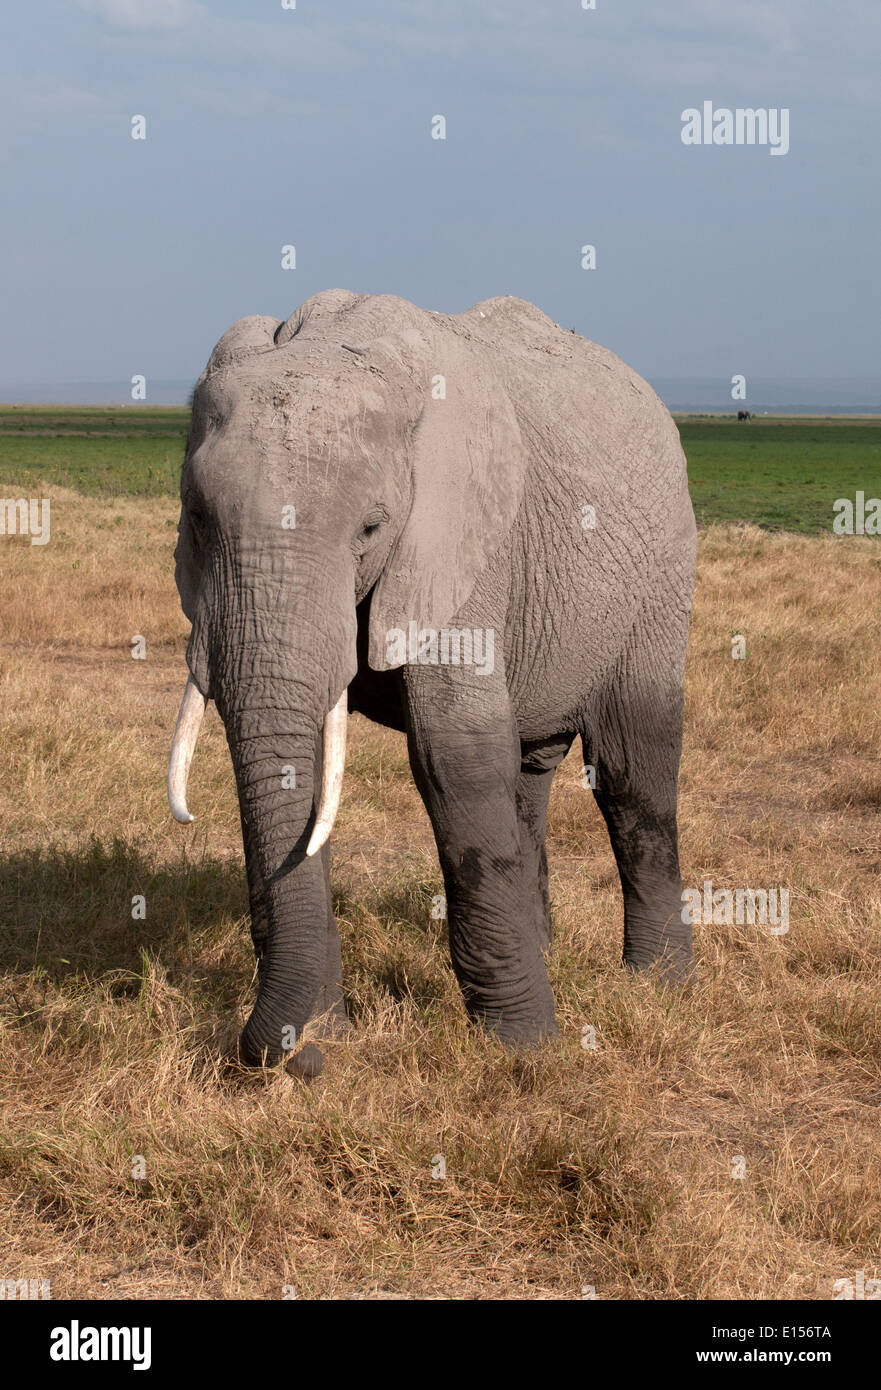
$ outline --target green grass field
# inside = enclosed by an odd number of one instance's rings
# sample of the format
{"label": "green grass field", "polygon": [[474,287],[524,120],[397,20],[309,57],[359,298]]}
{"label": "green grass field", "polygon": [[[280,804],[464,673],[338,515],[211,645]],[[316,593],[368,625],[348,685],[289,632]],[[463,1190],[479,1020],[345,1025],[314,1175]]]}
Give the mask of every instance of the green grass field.
{"label": "green grass field", "polygon": [[0,405],[0,484],[4,490],[17,487],[33,490],[36,482],[68,487],[87,495],[110,497],[124,495],[155,497],[177,495],[189,414],[188,407],[133,406],[129,407]]}
{"label": "green grass field", "polygon": [[[881,494],[881,417],[812,419],[777,417],[739,425],[732,417],[682,417],[677,421],[688,460],[691,492],[699,525],[745,521],[769,528],[811,533],[830,530],[835,498],[852,496],[860,489],[869,497]],[[33,493],[37,483],[62,485],[92,496],[176,496],[189,412],[186,407],[0,406],[0,486],[6,495],[17,488]]]}
{"label": "green grass field", "polygon": [[732,419],[686,417],[677,421],[687,458],[691,495],[699,524],[746,521],[769,528],[814,533],[831,529],[834,499],[853,496],[860,489],[868,496],[881,496],[881,418],[809,420],[783,417],[740,424]]}

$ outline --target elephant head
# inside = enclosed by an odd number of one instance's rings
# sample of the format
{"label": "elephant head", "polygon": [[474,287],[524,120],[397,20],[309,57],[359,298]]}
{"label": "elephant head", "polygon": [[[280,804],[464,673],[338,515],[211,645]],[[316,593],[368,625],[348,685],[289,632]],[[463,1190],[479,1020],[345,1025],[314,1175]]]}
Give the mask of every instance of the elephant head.
{"label": "elephant head", "polygon": [[213,698],[226,730],[239,796],[254,932],[260,958],[258,998],[241,1038],[241,1056],[247,1063],[275,1062],[313,1013],[327,970],[328,880],[321,850],[332,826],[342,781],[347,687],[358,669],[356,608],[369,600],[369,666],[380,671],[401,663],[389,650],[387,635],[413,622],[438,629],[448,625],[511,526],[522,493],[522,446],[512,403],[467,330],[468,313],[450,321],[398,299],[329,291],[308,301],[285,322],[258,316],[241,319],[220,339],[196,387],[182,479],[176,582],[192,630],[187,652],[189,671],[169,766],[169,798],[176,818],[187,821],[186,780],[205,701]]}

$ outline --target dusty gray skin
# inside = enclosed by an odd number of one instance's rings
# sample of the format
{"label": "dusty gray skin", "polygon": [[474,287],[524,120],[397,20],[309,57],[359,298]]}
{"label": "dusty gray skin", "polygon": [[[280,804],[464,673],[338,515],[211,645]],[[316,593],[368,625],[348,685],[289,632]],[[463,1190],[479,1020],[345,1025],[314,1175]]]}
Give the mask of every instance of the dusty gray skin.
{"label": "dusty gray skin", "polygon": [[[240,805],[260,991],[239,1045],[244,1062],[275,1063],[284,1051],[284,1031],[321,1016],[326,1029],[345,1025],[339,941],[329,891],[329,845],[307,857],[321,778],[324,718],[348,685],[349,708],[407,735],[411,766],[433,826],[446,888],[452,961],[469,1013],[509,1042],[533,1042],[557,1032],[543,953],[551,941],[544,820],[553,772],[579,734],[619,868],[624,898],[624,962],[679,982],[692,971],[691,929],[683,924],[676,821],[684,661],[694,573],[695,530],[678,431],[653,391],[614,355],[558,327],[531,304],[504,296],[455,316],[426,312],[401,299],[332,290],[307,300],[286,323],[260,316],[240,320],[220,340],[196,389],[183,479],[176,577],[183,607],[193,626],[186,659],[198,689],[215,703],[226,728]],[[475,666],[408,664],[388,670],[387,633],[421,627],[494,630],[494,670],[481,676]],[[296,529],[281,526],[285,505],[296,506]],[[281,785],[285,765],[296,767],[296,789]],[[443,376],[447,398],[433,399],[431,383]]]}

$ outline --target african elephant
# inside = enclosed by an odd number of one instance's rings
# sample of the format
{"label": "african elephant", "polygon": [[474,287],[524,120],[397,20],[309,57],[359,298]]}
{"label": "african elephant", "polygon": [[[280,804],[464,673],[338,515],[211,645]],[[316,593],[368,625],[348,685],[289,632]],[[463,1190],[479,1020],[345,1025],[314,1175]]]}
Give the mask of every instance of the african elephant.
{"label": "african elephant", "polygon": [[678,982],[692,973],[691,927],[683,924],[677,838],[677,785],[681,743],[683,670],[694,575],[695,527],[678,429],[652,390],[613,354],[560,328],[528,302],[494,297],[456,316],[424,311],[399,298],[331,290],[311,297],[285,322],[257,315],[240,320],[219,340],[195,389],[182,481],[175,582],[192,629],[187,652],[189,672],[169,764],[169,796],[176,819],[187,822],[186,779],[205,702],[213,698],[225,728],[237,785],[260,988],[239,1044],[245,1064],[274,1064],[311,1018],[330,1032],[345,1023],[339,938],[331,907],[328,839],[341,794],[347,708],[407,735],[411,770],[431,820],[445,884],[452,963],[470,1016],[510,1043],[533,1042],[557,1033],[543,951],[550,943],[545,814],[554,771],[578,734],[618,865],[624,900],[624,963]]}

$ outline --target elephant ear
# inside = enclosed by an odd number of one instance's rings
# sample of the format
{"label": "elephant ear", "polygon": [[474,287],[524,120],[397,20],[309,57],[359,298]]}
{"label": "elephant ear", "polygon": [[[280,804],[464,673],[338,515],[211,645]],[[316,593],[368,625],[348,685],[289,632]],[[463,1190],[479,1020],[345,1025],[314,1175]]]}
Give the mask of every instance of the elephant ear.
{"label": "elephant ear", "polygon": [[[389,670],[404,663],[389,652],[389,635],[396,629],[406,634],[410,623],[437,631],[449,626],[508,533],[519,508],[524,486],[524,449],[512,403],[494,372],[472,352],[461,349],[427,365],[424,404],[411,441],[412,495],[410,512],[371,599],[368,661],[373,670]],[[421,371],[426,369],[426,358],[419,354]]]}
{"label": "elephant ear", "polygon": [[174,554],[175,564],[175,581],[180,597],[182,610],[191,623],[195,620],[198,594],[201,581],[201,570],[196,561],[194,539],[190,522],[185,509],[182,507],[178,527],[178,540]]}

